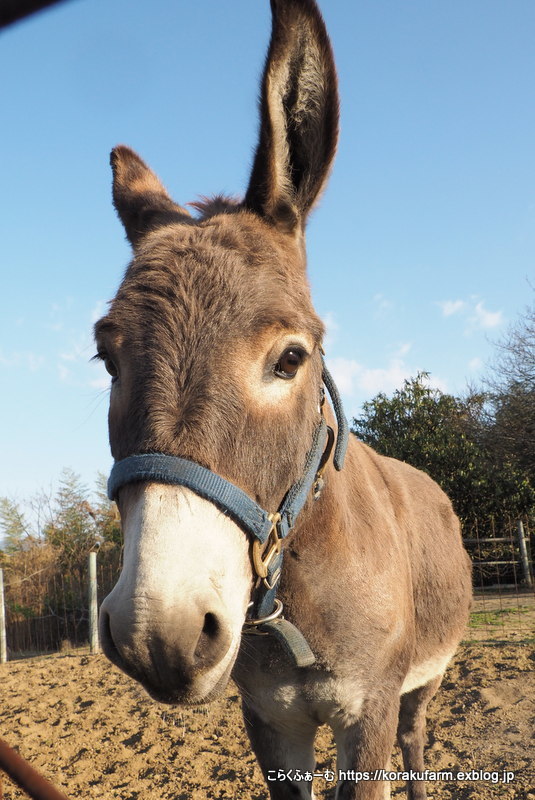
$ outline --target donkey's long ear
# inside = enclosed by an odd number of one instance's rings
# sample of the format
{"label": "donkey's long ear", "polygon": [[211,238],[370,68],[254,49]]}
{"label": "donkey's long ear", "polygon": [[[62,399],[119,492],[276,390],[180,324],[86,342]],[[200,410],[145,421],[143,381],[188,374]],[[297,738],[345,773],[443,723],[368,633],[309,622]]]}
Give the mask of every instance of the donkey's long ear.
{"label": "donkey's long ear", "polygon": [[113,202],[125,229],[128,238],[134,248],[146,233],[162,225],[175,221],[182,221],[190,216],[187,211],[174,203],[157,177],[137,155],[134,151],[124,146],[118,146],[112,151],[110,159],[113,173]]}
{"label": "donkey's long ear", "polygon": [[267,218],[279,227],[291,232],[303,226],[309,211],[324,186],[335,153],[338,133],[338,99],[336,74],[331,47],[323,20],[314,0],[271,0],[272,14],[272,35],[262,82],[260,135],[245,203],[247,207]]}

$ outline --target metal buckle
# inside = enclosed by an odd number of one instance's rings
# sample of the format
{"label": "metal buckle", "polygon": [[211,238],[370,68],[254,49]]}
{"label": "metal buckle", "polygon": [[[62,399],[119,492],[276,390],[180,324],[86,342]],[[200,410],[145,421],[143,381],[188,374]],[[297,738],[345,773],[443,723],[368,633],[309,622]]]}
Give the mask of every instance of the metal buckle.
{"label": "metal buckle", "polygon": [[266,540],[263,544],[257,539],[253,540],[252,551],[253,562],[257,576],[265,579],[268,575],[268,569],[271,561],[281,553],[283,539],[279,534],[279,524],[281,520],[280,512],[276,512],[268,515],[268,519],[273,523]]}
{"label": "metal buckle", "polygon": [[267,577],[262,579],[263,584],[267,590],[271,590],[275,589],[280,579],[282,569],[279,567],[274,573],[271,579],[270,583]]}

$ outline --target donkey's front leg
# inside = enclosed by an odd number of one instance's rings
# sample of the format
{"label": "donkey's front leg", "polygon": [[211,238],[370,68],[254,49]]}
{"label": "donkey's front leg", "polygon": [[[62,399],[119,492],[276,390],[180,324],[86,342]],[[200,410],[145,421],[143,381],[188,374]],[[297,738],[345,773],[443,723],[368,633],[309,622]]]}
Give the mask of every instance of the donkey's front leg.
{"label": "donkey's front leg", "polygon": [[[398,730],[398,741],[402,751],[405,771],[423,773],[425,769],[424,758],[424,750],[426,735],[426,710],[429,702],[436,692],[442,680],[442,675],[438,675],[425,685],[405,694],[401,697]],[[409,780],[407,784],[407,791],[409,800],[426,800],[427,795],[425,781],[413,781]]]}
{"label": "donkey's front leg", "polygon": [[246,729],[254,751],[264,775],[272,800],[313,800],[312,785],[312,776],[315,766],[315,760],[313,744],[317,726],[312,720],[299,719],[299,724],[293,727],[291,719],[283,729],[275,723],[266,723],[251,706],[243,702],[242,708]]}
{"label": "donkey's front leg", "polygon": [[399,696],[395,695],[386,702],[384,696],[381,702],[366,701],[358,721],[347,727],[335,726],[334,731],[337,748],[337,763],[339,780],[336,792],[336,800],[387,800],[390,796],[390,786],[389,781],[381,779],[381,772],[389,770],[390,759],[395,739],[399,706]]}

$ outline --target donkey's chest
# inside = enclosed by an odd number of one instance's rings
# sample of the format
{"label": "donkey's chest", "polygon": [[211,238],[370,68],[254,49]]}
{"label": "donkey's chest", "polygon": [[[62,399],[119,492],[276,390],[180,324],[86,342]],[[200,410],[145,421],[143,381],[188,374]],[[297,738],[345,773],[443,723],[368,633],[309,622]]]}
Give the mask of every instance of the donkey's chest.
{"label": "donkey's chest", "polygon": [[326,724],[334,727],[350,725],[359,718],[362,706],[368,692],[365,680],[358,677],[342,678],[327,672],[317,672],[311,670],[305,679],[296,680],[294,672],[286,676],[275,676],[259,672],[245,676],[236,674],[237,684],[242,688],[247,704],[252,706],[260,717],[280,730],[301,728]]}

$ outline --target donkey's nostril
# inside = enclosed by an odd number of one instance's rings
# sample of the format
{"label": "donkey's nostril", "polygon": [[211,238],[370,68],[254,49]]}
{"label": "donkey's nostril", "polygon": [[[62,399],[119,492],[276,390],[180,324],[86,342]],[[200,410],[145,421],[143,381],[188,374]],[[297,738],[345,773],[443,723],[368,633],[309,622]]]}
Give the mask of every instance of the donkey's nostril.
{"label": "donkey's nostril", "polygon": [[225,633],[225,629],[222,625],[217,615],[211,612],[207,612],[204,616],[203,625],[196,644],[193,656],[193,660],[197,668],[205,668],[217,662],[225,653],[230,643],[228,634]]}
{"label": "donkey's nostril", "polygon": [[202,633],[211,638],[215,637],[219,630],[220,626],[216,616],[209,612],[205,614],[204,623],[202,630]]}

